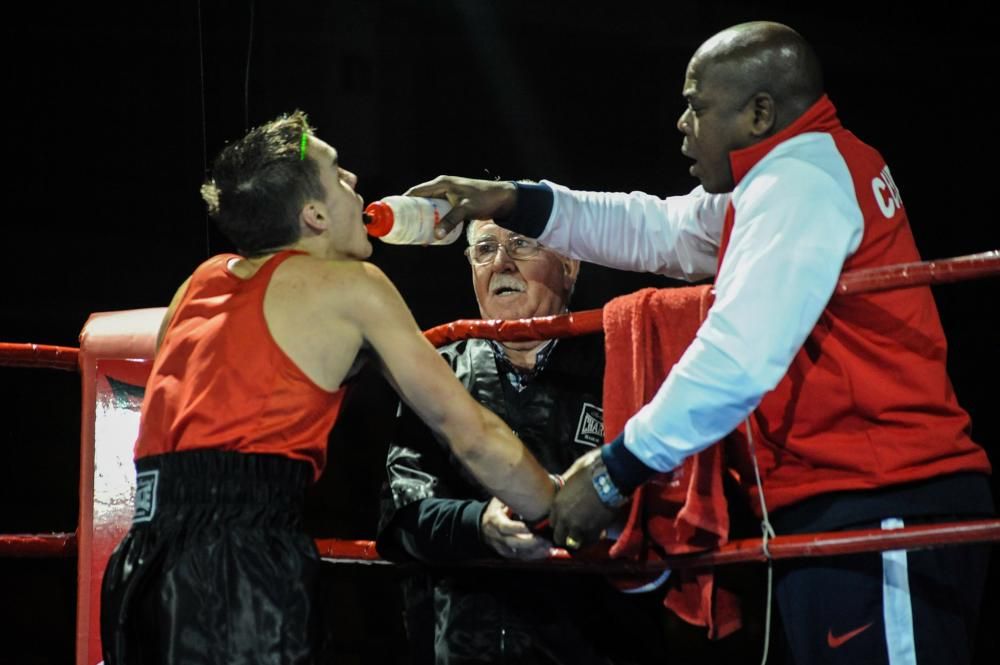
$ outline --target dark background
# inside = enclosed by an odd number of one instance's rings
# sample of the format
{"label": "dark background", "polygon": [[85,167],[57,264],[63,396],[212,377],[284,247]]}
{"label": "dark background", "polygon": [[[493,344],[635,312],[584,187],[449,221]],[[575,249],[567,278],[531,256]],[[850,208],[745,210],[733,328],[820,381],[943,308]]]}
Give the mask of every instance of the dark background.
{"label": "dark background", "polygon": [[[250,126],[301,107],[359,178],[358,191],[370,201],[443,173],[492,178],[548,178],[575,188],[680,193],[693,187],[674,122],[684,106],[679,94],[688,57],[706,37],[735,22],[764,18],[788,22],[814,44],[825,66],[828,89],[845,125],[884,153],[901,192],[924,258],[942,258],[996,249],[990,191],[995,150],[995,44],[985,16],[951,3],[920,11],[902,2],[804,7],[802,2],[580,2],[441,0],[203,2],[125,3],[121,5],[28,3],[6,11],[0,47],[4,213],[0,341],[74,345],[90,312],[165,305],[177,286],[203,258],[230,248],[208,225],[197,191],[209,158]],[[0,533],[72,531],[77,524],[80,390],[73,373],[3,368],[0,380]],[[365,375],[331,441],[331,467],[311,501],[310,520],[317,535],[366,538],[373,534],[376,492],[393,402],[385,386]],[[0,559],[0,663],[67,663],[73,659],[75,560]],[[950,367],[960,402],[973,414],[974,436],[999,461],[1000,423],[992,379],[998,370],[997,334],[992,327],[1000,281],[995,279],[934,288],[950,345]],[[339,594],[335,633],[342,662],[400,662],[405,653],[395,622],[394,570],[330,565],[327,583]],[[465,262],[458,247],[419,249],[377,245],[373,259],[399,287],[423,327],[476,314]],[[586,266],[580,279],[576,308],[598,307],[611,296],[667,280]],[[700,634],[672,624],[678,651],[665,657],[673,662],[726,648],[728,662],[759,662],[759,628],[723,647],[703,645]],[[994,663],[1000,656],[993,624],[1000,587],[995,564],[978,653],[979,663]]]}

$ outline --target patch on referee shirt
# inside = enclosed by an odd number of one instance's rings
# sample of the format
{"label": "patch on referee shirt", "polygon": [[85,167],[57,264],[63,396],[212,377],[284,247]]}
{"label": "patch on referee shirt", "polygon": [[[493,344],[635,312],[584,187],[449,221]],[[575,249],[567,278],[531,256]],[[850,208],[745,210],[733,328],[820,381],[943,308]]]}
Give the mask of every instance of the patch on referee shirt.
{"label": "patch on referee shirt", "polygon": [[153,470],[137,473],[135,496],[135,510],[132,523],[146,522],[150,521],[155,514],[158,477],[158,470]]}
{"label": "patch on referee shirt", "polygon": [[574,442],[593,447],[600,445],[604,442],[604,433],[603,412],[602,408],[584,401],[574,438]]}

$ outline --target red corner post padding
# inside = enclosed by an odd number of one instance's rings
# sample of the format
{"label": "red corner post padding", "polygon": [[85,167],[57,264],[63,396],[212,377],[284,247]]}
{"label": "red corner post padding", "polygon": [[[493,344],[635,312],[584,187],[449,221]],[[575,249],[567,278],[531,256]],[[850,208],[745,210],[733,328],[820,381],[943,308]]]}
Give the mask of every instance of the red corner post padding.
{"label": "red corner post padding", "polygon": [[134,488],[133,445],[137,435],[142,396],[155,348],[155,338],[166,308],[147,309],[93,314],[81,331],[79,360],[82,383],[81,459],[76,664],[94,665],[102,661],[100,637],[100,586],[107,558],[131,524]]}

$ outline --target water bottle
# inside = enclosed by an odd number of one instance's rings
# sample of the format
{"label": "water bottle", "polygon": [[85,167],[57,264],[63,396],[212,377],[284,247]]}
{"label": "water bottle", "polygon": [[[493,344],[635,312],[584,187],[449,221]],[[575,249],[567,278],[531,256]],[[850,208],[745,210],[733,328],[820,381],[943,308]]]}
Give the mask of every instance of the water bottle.
{"label": "water bottle", "polygon": [[445,238],[437,239],[434,235],[434,230],[444,216],[452,207],[447,200],[396,195],[384,198],[368,205],[365,212],[371,219],[366,228],[369,235],[380,238],[384,242],[393,244],[442,245],[453,243],[461,234],[463,224],[458,224]]}

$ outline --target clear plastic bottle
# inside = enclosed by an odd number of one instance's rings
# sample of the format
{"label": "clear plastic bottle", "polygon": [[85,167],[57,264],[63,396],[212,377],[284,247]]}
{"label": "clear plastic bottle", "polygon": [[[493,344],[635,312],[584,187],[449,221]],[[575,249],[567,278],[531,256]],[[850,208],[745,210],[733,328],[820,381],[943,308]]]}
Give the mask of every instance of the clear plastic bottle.
{"label": "clear plastic bottle", "polygon": [[459,224],[445,238],[437,239],[434,235],[434,229],[451,207],[447,200],[415,197],[398,195],[384,198],[368,205],[365,212],[371,218],[366,228],[369,235],[380,238],[384,242],[394,244],[435,245],[444,245],[453,243],[461,234],[463,225]]}

